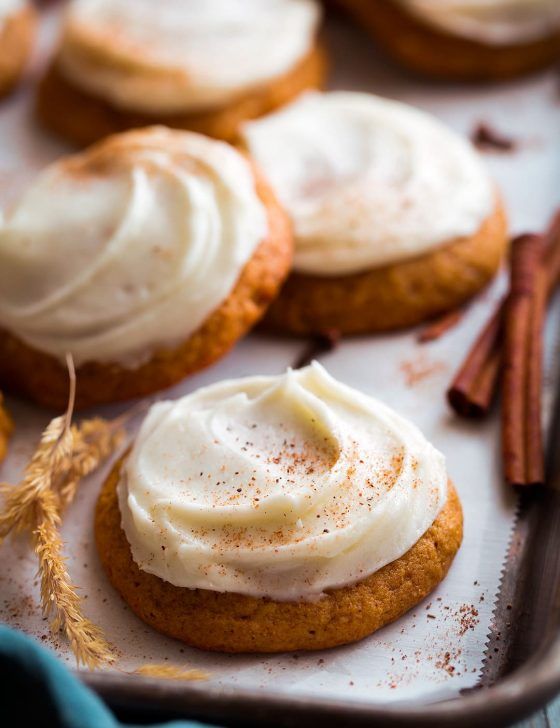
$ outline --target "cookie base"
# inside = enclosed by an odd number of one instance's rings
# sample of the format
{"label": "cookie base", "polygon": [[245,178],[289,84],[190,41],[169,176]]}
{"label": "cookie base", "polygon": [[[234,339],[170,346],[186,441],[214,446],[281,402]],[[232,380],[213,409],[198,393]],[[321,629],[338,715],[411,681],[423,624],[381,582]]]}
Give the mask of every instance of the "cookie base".
{"label": "cookie base", "polygon": [[236,99],[225,107],[206,111],[167,115],[148,115],[118,108],[100,98],[81,89],[65,77],[55,61],[39,85],[36,102],[36,112],[43,125],[57,134],[78,145],[88,145],[108,135],[133,128],[161,124],[174,128],[193,131],[227,141],[235,141],[240,124],[266,114],[287,103],[305,90],[322,87],[326,73],[326,57],[322,48],[317,46],[287,74]]}
{"label": "cookie base", "polygon": [[0,392],[0,462],[5,458],[7,451],[8,443],[13,427],[13,422],[3,404],[3,398]]}
{"label": "cookie base", "polygon": [[393,0],[335,0],[339,5],[346,9],[368,30],[383,49],[404,67],[415,72],[438,79],[477,82],[504,80],[533,72],[552,64],[560,58],[560,29],[548,36],[531,42],[497,46],[451,34],[435,28],[419,19]]}
{"label": "cookie base", "polygon": [[235,594],[177,587],[139,569],[133,560],[129,544],[122,528],[116,489],[121,465],[117,464],[102,488],[95,512],[95,538],[100,559],[111,583],[137,616],[156,630],[200,649],[233,653],[245,652],[270,653],[299,650],[320,650],[360,640],[401,616],[428,595],[445,577],[462,540],[462,510],[456,491],[450,483],[447,503],[431,527],[407,553],[355,585],[329,591],[317,602],[281,602]]}
{"label": "cookie base", "polygon": [[0,29],[0,98],[9,94],[20,80],[31,52],[32,44],[35,36],[37,19],[35,10],[28,5],[7,18],[4,24]]}
{"label": "cookie base", "polygon": [[[290,223],[267,184],[257,174],[257,191],[268,212],[268,236],[259,246],[243,270],[233,290],[198,330],[179,346],[155,351],[147,362],[133,369],[114,363],[89,362],[77,368],[76,408],[81,409],[98,404],[116,402],[147,395],[175,384],[186,376],[208,366],[226,354],[234,345],[263,315],[289,273],[293,252],[293,241]],[[65,410],[68,394],[68,373],[64,364],[50,355],[33,348],[6,330],[0,329],[0,382],[5,389],[22,394],[43,406],[61,411]]]}
{"label": "cookie base", "polygon": [[492,279],[499,267],[507,247],[507,224],[503,207],[499,202],[494,212],[484,223],[474,236],[454,241],[418,258],[350,275],[335,277],[323,277],[294,273],[289,278],[269,310],[263,324],[264,329],[298,335],[318,334],[333,329],[344,335],[355,335],[395,330],[416,325],[459,306],[474,295]]}

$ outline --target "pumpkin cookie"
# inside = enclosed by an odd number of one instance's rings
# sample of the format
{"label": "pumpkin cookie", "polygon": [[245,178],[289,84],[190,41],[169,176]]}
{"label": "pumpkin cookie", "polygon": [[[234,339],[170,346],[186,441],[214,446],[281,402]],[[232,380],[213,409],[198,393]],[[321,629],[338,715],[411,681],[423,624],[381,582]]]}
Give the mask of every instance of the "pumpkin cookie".
{"label": "pumpkin cookie", "polygon": [[0,98],[8,94],[19,81],[29,57],[36,28],[36,14],[30,3],[24,0],[0,0]]}
{"label": "pumpkin cookie", "polygon": [[4,458],[7,451],[8,441],[13,429],[13,423],[9,415],[4,406],[2,394],[0,392],[0,463]]}
{"label": "pumpkin cookie", "polygon": [[168,386],[219,359],[261,317],[289,271],[293,251],[290,225],[267,185],[256,174],[250,162],[231,146],[196,134],[157,127],[113,136],[79,155],[64,158],[43,172],[0,227],[0,383],[49,407],[63,408],[67,394],[66,352],[72,353],[77,369],[77,406],[81,407],[145,395]]}
{"label": "pumpkin cookie", "polygon": [[366,28],[386,51],[408,69],[436,78],[463,81],[490,81],[503,80],[538,70],[554,63],[560,58],[560,3],[555,0],[431,0],[336,0],[345,8]]}
{"label": "pumpkin cookie", "polygon": [[476,152],[468,143],[428,115],[407,105],[366,94],[343,92],[309,94],[279,112],[243,126],[241,141],[260,165],[294,223],[296,246],[293,272],[265,319],[270,328],[297,334],[315,333],[334,328],[345,334],[360,334],[409,327],[460,305],[489,282],[498,269],[507,245],[506,219],[499,197]]}
{"label": "pumpkin cookie", "polygon": [[228,652],[272,652],[322,649],[358,640],[393,621],[422,600],[445,576],[462,540],[462,509],[441,457],[415,427],[380,403],[335,381],[317,363],[307,368],[275,377],[255,377],[216,384],[177,401],[153,405],[129,454],[114,468],[99,496],[95,518],[96,543],[102,563],[113,585],[139,617],[159,631],[199,648]]}
{"label": "pumpkin cookie", "polygon": [[325,75],[325,56],[316,39],[321,7],[315,0],[278,0],[271,4],[256,0],[240,3],[229,0],[120,0],[76,0],[67,12],[60,46],[51,67],[38,90],[37,113],[47,127],[78,144],[88,144],[112,133],[156,123],[197,132],[229,141],[234,138],[241,122],[267,113],[288,102],[304,90],[321,86]]}

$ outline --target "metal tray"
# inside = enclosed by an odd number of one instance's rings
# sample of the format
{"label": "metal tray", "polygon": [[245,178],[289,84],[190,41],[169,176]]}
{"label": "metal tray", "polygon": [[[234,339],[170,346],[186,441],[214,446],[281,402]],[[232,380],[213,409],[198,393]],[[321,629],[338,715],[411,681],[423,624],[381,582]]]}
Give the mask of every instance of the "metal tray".
{"label": "metal tray", "polygon": [[[556,445],[560,436],[560,403],[550,429],[550,462],[547,487],[541,492],[521,493],[518,516],[503,569],[503,573],[479,683],[456,698],[427,703],[412,699],[377,704],[354,698],[315,697],[230,686],[207,683],[181,683],[120,674],[78,672],[81,678],[108,701],[117,712],[135,720],[188,715],[223,724],[297,726],[319,720],[325,725],[442,726],[505,725],[533,712],[560,690],[560,594],[560,454]],[[515,232],[544,225],[560,188],[560,144],[554,139],[560,119],[556,76],[552,72],[539,77],[494,87],[461,87],[423,84],[389,66],[377,57],[368,38],[338,16],[327,23],[326,39],[333,56],[331,78],[332,87],[367,90],[413,103],[436,113],[461,132],[468,133],[477,120],[488,120],[522,135],[521,165],[523,176],[510,174],[512,160],[498,155],[487,158],[506,196]],[[32,103],[22,97],[0,108],[0,169],[10,180],[7,198],[13,198],[36,169],[67,150],[42,136],[29,121],[22,123],[21,115]],[[401,398],[408,413],[420,401],[434,403],[443,422],[443,389],[450,374],[488,310],[492,293],[482,297],[457,332],[451,332],[437,352],[451,360],[450,369],[440,374],[417,400],[387,392],[390,403],[401,409]],[[254,373],[255,363],[272,373],[295,356],[298,345],[288,341],[265,354],[266,345],[251,337],[236,353],[209,372],[187,383],[188,388],[226,376]],[[371,365],[360,360],[376,351],[395,359],[404,351],[407,357],[422,353],[412,348],[413,334],[344,344],[344,352],[329,359],[335,374],[345,374],[357,386],[372,377]],[[447,444],[474,437],[489,450],[496,447],[497,428],[493,422],[461,428]],[[40,420],[34,409],[14,402],[21,428],[34,437]],[[47,20],[47,32],[36,65],[40,65],[52,39],[56,9]],[[375,371],[379,388],[396,385],[386,372]],[[501,487],[498,474],[488,475],[489,487]],[[3,129],[18,130],[10,135],[10,145],[3,144]],[[543,182],[547,188],[540,195],[527,195],[527,189],[539,189]],[[454,459],[455,473],[464,464],[465,454]],[[496,456],[486,457],[482,468],[493,467]],[[70,526],[73,538],[88,526]],[[440,436],[448,421],[433,430]],[[435,423],[428,418],[428,435]],[[540,101],[549,95],[545,110]]]}

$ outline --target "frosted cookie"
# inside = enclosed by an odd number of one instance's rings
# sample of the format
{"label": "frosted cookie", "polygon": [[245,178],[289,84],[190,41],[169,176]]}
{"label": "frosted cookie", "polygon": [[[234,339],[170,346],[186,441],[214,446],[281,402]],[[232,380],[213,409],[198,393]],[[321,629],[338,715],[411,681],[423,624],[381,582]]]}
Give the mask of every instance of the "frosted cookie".
{"label": "frosted cookie", "polygon": [[0,391],[0,463],[6,455],[9,438],[13,429],[13,423],[7,411],[4,406],[3,397]]}
{"label": "frosted cookie", "polygon": [[427,114],[404,104],[363,93],[309,93],[283,110],[243,126],[242,141],[258,163],[293,220],[296,240],[294,271],[269,312],[267,323],[275,329],[302,334],[336,328],[340,333],[359,334],[408,327],[459,305],[482,288],[495,275],[506,247],[506,220],[497,193],[472,145]]}
{"label": "frosted cookie", "polygon": [[462,540],[462,507],[448,478],[443,457],[414,426],[381,403],[334,380],[320,365],[278,375],[220,382],[181,399],[154,405],[145,419],[132,450],[115,468],[100,493],[95,516],[95,536],[100,559],[113,585],[139,617],[159,631],[200,648],[229,652],[273,652],[327,648],[361,639],[394,620],[421,601],[445,576]]}
{"label": "frosted cookie", "polygon": [[289,222],[266,184],[257,176],[249,160],[228,144],[196,134],[157,127],[114,136],[77,155],[66,157],[45,170],[0,223],[0,381],[5,388],[20,391],[43,405],[62,408],[67,397],[66,351],[72,353],[77,369],[77,403],[79,407],[137,397],[164,388],[219,359],[260,318],[290,269],[293,244]]}
{"label": "frosted cookie", "polygon": [[26,0],[0,0],[0,98],[9,93],[20,79],[30,54],[36,27],[36,14],[31,4]]}
{"label": "frosted cookie", "polygon": [[407,68],[437,78],[467,81],[484,81],[505,79],[540,69],[557,61],[560,57],[560,3],[556,0],[338,0],[339,4],[345,7],[371,32],[378,43]]}
{"label": "frosted cookie", "polygon": [[51,67],[39,88],[37,110],[40,118],[51,129],[78,144],[88,144],[114,132],[156,123],[194,131],[227,140],[234,138],[241,122],[271,111],[292,99],[303,90],[321,86],[325,71],[325,59],[316,39],[321,14],[318,0],[191,0],[74,0],[66,13],[60,45]]}

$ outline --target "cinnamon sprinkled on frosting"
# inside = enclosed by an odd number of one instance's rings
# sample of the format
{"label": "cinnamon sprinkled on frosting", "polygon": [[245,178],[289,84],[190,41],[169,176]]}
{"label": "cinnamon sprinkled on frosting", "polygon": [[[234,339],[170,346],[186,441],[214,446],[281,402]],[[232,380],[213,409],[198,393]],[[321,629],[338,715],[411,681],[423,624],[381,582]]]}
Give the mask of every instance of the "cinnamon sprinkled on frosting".
{"label": "cinnamon sprinkled on frosting", "polygon": [[216,384],[179,400],[155,405],[145,420],[133,450],[121,474],[119,497],[124,527],[138,566],[178,586],[241,593],[283,600],[318,598],[324,590],[358,581],[405,553],[431,525],[446,500],[447,480],[443,458],[414,427],[380,403],[335,381],[317,364],[276,377],[256,377]]}

